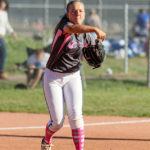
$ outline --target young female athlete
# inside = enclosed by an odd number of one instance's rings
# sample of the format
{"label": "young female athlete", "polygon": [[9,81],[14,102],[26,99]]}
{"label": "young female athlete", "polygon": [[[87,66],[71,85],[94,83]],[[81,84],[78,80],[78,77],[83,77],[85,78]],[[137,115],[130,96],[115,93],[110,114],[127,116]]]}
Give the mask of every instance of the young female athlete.
{"label": "young female athlete", "polygon": [[82,90],[80,74],[79,68],[80,66],[80,60],[82,49],[85,45],[91,44],[95,45],[95,41],[89,33],[90,32],[96,32],[98,39],[104,40],[106,36],[104,32],[99,29],[98,28],[84,25],[82,23],[85,17],[85,13],[84,4],[78,1],[70,1],[67,6],[67,11],[63,18],[60,21],[56,27],[51,51],[51,55],[48,61],[44,76],[44,92],[50,115],[51,120],[47,123],[45,132],[45,136],[42,141],[41,146],[41,150],[50,150],[51,148],[52,137],[56,131],[58,131],[63,125],[65,115],[64,110],[64,103],[65,101],[68,116],[70,125],[72,130],[72,135],[76,150],[83,150],[84,146],[84,136],[85,134],[84,129],[84,125],[82,113]]}
{"label": "young female athlete", "polygon": [[9,25],[8,15],[6,11],[8,8],[8,4],[7,0],[0,0],[0,79],[6,80],[8,79],[4,73],[6,59],[7,55],[7,51],[4,38],[5,35],[7,30],[11,33],[12,33],[13,36],[15,40],[17,40],[17,36],[10,24]]}

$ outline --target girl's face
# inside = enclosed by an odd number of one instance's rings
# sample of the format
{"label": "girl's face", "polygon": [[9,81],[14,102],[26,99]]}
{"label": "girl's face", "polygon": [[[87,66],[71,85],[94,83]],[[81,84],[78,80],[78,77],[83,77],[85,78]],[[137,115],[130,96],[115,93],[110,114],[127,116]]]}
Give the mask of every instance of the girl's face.
{"label": "girl's face", "polygon": [[74,2],[74,3],[70,5],[68,10],[67,15],[68,19],[75,24],[82,24],[83,21],[85,17],[85,12],[84,5],[80,2]]}
{"label": "girl's face", "polygon": [[0,10],[3,10],[3,12],[6,8],[7,4],[6,3],[2,1],[1,3]]}

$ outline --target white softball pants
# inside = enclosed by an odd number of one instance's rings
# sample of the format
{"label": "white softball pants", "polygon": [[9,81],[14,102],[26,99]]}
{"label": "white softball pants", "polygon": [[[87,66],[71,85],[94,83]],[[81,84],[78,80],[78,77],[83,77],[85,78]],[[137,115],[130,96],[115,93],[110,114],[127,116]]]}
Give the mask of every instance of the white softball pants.
{"label": "white softball pants", "polygon": [[44,93],[47,104],[49,111],[51,120],[48,122],[50,130],[55,131],[59,130],[63,125],[63,124],[65,117],[64,103],[66,104],[66,108],[69,121],[70,125],[72,129],[83,128],[84,124],[83,122],[82,109],[82,86],[80,74],[80,71],[78,71],[74,73],[62,73],[54,72],[48,69],[46,69],[44,75]]}

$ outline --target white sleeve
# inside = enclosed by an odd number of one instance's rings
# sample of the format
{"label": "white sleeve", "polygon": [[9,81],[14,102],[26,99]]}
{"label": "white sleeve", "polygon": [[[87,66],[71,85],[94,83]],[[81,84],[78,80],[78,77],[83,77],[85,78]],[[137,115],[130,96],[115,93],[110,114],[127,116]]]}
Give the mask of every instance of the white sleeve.
{"label": "white sleeve", "polygon": [[50,54],[46,53],[44,53],[44,56],[42,60],[41,61],[41,65],[42,63],[43,67],[46,67],[47,62],[50,56]]}
{"label": "white sleeve", "polygon": [[6,18],[7,16],[6,20],[7,18],[6,25],[6,29],[9,30],[7,31],[11,33],[14,32],[14,31],[9,22],[8,15],[6,11]]}
{"label": "white sleeve", "polygon": [[34,65],[36,61],[36,57],[35,54],[32,54],[27,60],[27,64],[28,66],[33,65]]}

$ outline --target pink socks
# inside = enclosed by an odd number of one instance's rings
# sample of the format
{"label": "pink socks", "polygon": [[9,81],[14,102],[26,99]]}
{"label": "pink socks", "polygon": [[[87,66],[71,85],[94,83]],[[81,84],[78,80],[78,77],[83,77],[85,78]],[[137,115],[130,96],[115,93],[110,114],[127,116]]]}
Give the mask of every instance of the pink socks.
{"label": "pink socks", "polygon": [[46,144],[51,144],[52,137],[55,132],[51,131],[49,128],[48,124],[47,123],[45,131],[45,135],[44,142],[48,143]]}
{"label": "pink socks", "polygon": [[[72,129],[72,136],[76,149],[77,150],[83,150],[84,148],[84,144],[85,132],[84,128],[80,128],[76,129]],[[44,142],[48,144],[51,144],[52,139],[52,135],[53,136],[55,132],[51,131],[49,128],[48,124],[47,123],[45,131],[45,135]]]}
{"label": "pink socks", "polygon": [[76,149],[77,150],[83,150],[84,146],[84,142],[85,132],[84,128],[79,128],[77,129],[72,129],[72,135],[73,139]]}

